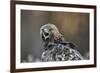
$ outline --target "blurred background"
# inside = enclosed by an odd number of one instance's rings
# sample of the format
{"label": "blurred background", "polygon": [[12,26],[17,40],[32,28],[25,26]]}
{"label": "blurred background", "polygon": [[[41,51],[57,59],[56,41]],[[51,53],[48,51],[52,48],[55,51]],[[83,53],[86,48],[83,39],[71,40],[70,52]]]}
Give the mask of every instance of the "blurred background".
{"label": "blurred background", "polygon": [[84,58],[85,59],[89,59],[89,14],[87,13],[83,13],[67,12],[60,12],[46,11],[42,11],[26,10],[21,10],[21,62],[40,62],[41,55],[44,50],[42,40],[40,37],[40,29],[42,25],[49,23],[55,24],[58,28],[61,34],[63,34],[64,37],[66,41],[71,42],[77,46],[78,47],[78,51],[81,53]]}

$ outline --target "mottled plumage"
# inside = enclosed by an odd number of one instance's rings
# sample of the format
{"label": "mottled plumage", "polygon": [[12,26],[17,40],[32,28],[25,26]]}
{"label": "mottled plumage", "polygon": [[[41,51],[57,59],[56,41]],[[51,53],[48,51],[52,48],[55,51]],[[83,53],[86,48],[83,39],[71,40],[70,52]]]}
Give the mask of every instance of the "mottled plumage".
{"label": "mottled plumage", "polygon": [[83,58],[79,52],[77,50],[76,46],[73,44],[65,41],[63,36],[62,35],[58,30],[56,26],[53,24],[48,23],[48,24],[43,25],[40,30],[40,35],[43,41],[44,45],[44,52],[43,52],[41,57],[42,61],[46,61],[44,62],[49,61],[62,61],[77,60],[82,60]]}

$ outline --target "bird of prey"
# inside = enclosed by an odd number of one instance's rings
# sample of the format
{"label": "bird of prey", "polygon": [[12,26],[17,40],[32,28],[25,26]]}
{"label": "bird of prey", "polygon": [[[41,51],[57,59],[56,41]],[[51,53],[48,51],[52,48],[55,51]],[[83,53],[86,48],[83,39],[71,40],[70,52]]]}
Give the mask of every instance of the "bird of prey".
{"label": "bird of prey", "polygon": [[44,25],[40,28],[40,37],[42,38],[44,45],[44,50],[41,56],[41,58],[43,62],[54,61],[66,61],[79,60],[83,60],[83,59],[82,55],[78,52],[76,46],[72,43],[65,41],[64,37],[63,36],[59,31],[58,28],[53,24],[49,23]]}

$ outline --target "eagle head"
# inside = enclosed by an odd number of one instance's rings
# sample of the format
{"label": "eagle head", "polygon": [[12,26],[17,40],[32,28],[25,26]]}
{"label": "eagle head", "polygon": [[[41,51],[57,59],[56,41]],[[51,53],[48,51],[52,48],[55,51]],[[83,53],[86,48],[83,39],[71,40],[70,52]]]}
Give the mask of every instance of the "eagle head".
{"label": "eagle head", "polygon": [[53,24],[49,23],[44,25],[40,28],[40,35],[43,41],[53,41],[58,39],[62,39],[63,41],[62,36],[58,30],[58,28]]}

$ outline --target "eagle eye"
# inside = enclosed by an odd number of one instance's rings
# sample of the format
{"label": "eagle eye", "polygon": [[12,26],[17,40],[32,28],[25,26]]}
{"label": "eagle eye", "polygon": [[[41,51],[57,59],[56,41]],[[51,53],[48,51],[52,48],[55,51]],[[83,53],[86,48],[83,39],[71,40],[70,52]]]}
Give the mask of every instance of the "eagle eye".
{"label": "eagle eye", "polygon": [[48,34],[50,33],[45,33],[46,36],[50,35]]}

